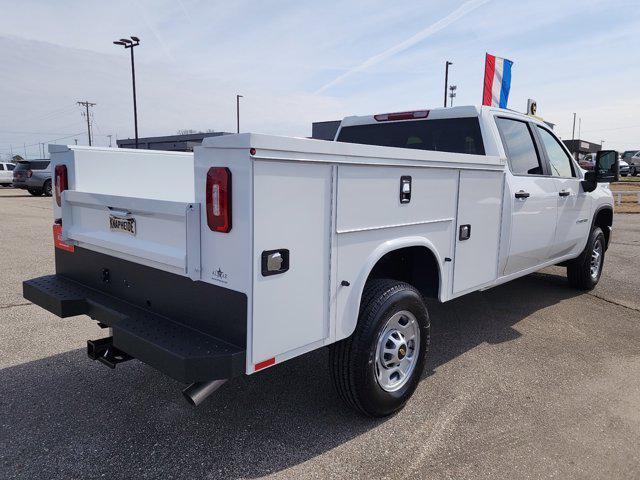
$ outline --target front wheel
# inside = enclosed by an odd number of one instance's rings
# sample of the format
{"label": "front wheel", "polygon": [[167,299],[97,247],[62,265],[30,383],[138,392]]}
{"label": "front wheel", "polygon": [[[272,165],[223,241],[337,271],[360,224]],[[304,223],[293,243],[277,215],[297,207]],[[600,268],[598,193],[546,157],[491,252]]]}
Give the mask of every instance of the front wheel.
{"label": "front wheel", "polygon": [[332,378],[338,394],[349,406],[366,415],[373,417],[387,416],[401,409],[416,389],[424,369],[429,341],[429,317],[420,293],[412,285],[393,280],[377,279],[367,283],[363,292],[357,328],[350,337],[333,345],[331,349]]}
{"label": "front wheel", "polygon": [[605,257],[606,241],[602,228],[594,227],[591,232],[585,249],[579,257],[571,261],[567,265],[567,275],[570,285],[581,290],[592,290],[597,284],[601,275]]}

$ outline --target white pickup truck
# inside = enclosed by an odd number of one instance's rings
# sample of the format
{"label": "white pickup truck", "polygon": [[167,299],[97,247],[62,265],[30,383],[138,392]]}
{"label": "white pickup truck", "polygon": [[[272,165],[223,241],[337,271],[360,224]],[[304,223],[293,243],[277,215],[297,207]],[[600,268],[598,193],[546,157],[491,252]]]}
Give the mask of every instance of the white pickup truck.
{"label": "white pickup truck", "polygon": [[570,285],[587,291],[598,283],[611,233],[614,203],[607,183],[617,178],[617,152],[601,151],[594,171],[584,172],[544,122],[507,110],[483,107],[458,107],[345,118],[333,142],[252,134],[231,135],[208,139],[192,154],[68,146],[50,148],[54,180],[54,233],[56,274],[23,282],[24,297],[61,317],[86,314],[110,329],[111,336],[88,342],[89,356],[111,367],[133,357],[188,385],[183,394],[195,405],[230,378],[259,371],[318,348],[331,345],[331,372],[338,394],[352,407],[369,416],[384,416],[401,409],[420,381],[429,347],[429,319],[423,298],[447,301],[474,291],[484,290],[554,264],[566,265]]}

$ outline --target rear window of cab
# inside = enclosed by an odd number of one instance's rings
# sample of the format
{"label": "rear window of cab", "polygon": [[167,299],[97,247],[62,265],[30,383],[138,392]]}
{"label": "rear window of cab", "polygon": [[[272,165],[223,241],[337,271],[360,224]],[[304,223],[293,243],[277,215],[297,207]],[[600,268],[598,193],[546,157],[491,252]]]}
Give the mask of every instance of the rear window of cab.
{"label": "rear window of cab", "polygon": [[341,142],[424,150],[483,155],[485,154],[478,117],[402,121],[342,127],[336,140]]}

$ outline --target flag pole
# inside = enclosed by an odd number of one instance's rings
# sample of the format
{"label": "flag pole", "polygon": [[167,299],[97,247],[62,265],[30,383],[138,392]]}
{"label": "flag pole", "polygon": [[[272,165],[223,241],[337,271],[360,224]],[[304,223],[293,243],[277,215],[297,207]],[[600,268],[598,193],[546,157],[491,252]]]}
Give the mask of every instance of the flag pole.
{"label": "flag pole", "polygon": [[486,78],[486,74],[487,58],[488,52],[485,52],[485,61],[483,77],[482,82],[481,102],[481,105],[484,105],[484,94]]}

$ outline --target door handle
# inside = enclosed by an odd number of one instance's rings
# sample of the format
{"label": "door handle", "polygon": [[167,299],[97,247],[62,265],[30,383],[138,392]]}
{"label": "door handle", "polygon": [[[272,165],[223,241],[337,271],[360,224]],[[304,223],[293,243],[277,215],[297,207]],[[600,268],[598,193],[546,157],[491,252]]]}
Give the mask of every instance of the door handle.
{"label": "door handle", "polygon": [[564,197],[569,196],[571,192],[568,190],[564,189],[560,191],[559,192],[559,196]]}
{"label": "door handle", "polygon": [[522,199],[530,197],[530,195],[529,193],[522,190],[519,191],[515,193],[515,198]]}

